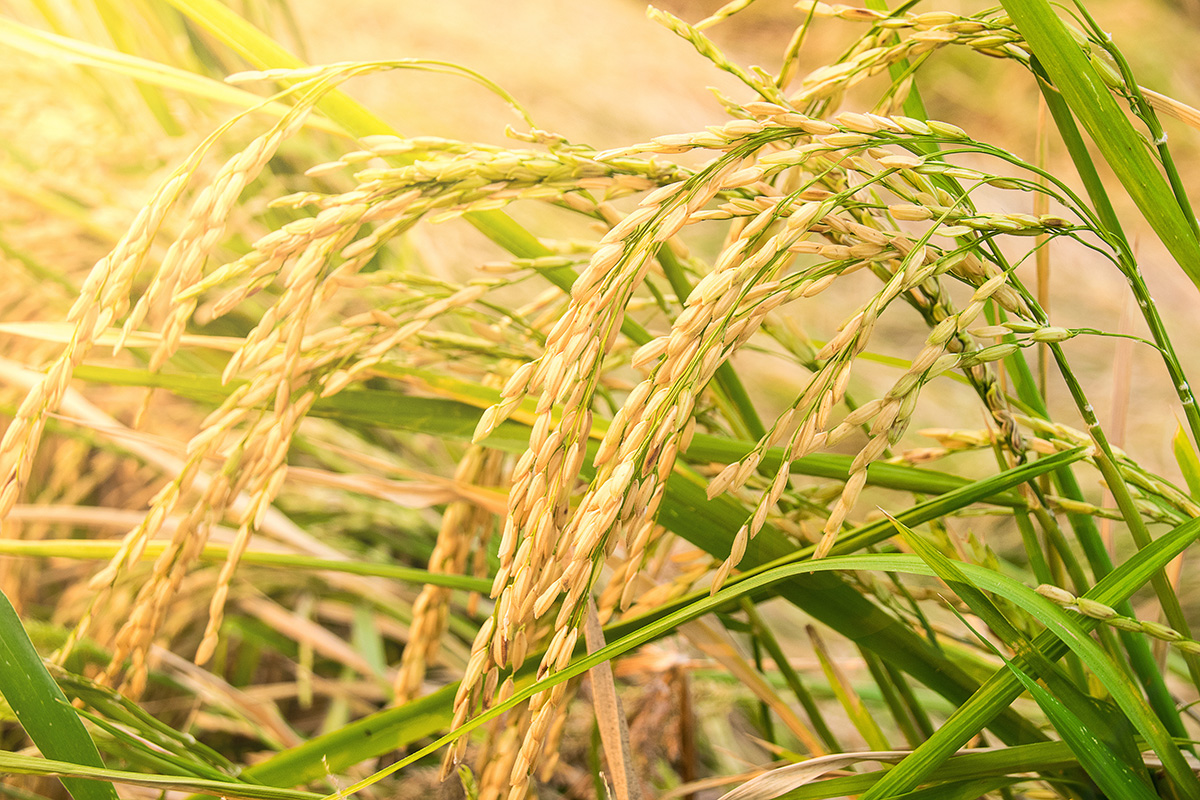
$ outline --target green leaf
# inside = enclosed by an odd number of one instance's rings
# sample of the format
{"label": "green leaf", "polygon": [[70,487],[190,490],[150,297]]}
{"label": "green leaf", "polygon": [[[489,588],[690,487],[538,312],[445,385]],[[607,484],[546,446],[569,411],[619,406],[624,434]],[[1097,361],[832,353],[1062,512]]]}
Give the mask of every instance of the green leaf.
{"label": "green leaf", "polygon": [[[227,103],[240,108],[257,109],[280,118],[290,110],[286,104],[275,102],[265,103],[262,97],[216,80],[168,65],[29,27],[10,19],[0,18],[0,45],[55,63],[67,63],[104,70],[132,78],[140,85],[159,87],[201,98]],[[334,133],[344,133],[340,127],[331,124],[324,118],[314,116],[305,121],[305,125]]]}
{"label": "green leaf", "polygon": [[[491,581],[469,576],[441,573],[389,563],[348,560],[334,560],[294,554],[255,550],[248,550],[239,558],[242,563],[277,567],[294,570],[326,571],[387,578],[394,580],[439,586],[476,592],[489,592]],[[78,540],[30,540],[0,539],[0,555],[11,556],[105,560],[112,558],[120,549],[120,541]],[[227,562],[229,546],[208,544],[197,556],[200,561],[219,564]],[[143,561],[155,558],[165,550],[164,543],[151,541],[140,554]]]}
{"label": "green leaf", "polygon": [[[120,770],[116,770],[32,757],[20,754],[0,751],[0,773],[61,776],[65,785],[89,787],[100,796],[116,799],[111,782],[149,787],[164,792],[168,790],[187,790],[201,792],[208,795],[259,800],[315,800],[321,796],[309,792],[230,781],[221,781],[182,775],[150,775]],[[88,796],[73,790],[72,795],[77,798]]]}
{"label": "green leaf", "polygon": [[1034,55],[1074,113],[1155,232],[1179,265],[1192,281],[1200,286],[1200,247],[1157,163],[1148,152],[1146,140],[1134,129],[1085,53],[1072,37],[1047,0],[1004,0],[1003,5],[1032,49]]}
{"label": "green leaf", "polygon": [[[973,584],[1015,602],[1048,627],[1032,643],[1047,660],[1056,661],[1068,648],[1074,651],[1111,694],[1120,709],[1157,752],[1183,796],[1200,799],[1200,785],[1178,749],[1140,696],[1087,633],[1099,623],[1088,617],[1069,618],[1063,610],[1023,585],[990,571],[971,565],[959,565],[970,577]],[[890,796],[916,787],[956,750],[1013,701],[1023,688],[1015,675],[1005,668],[989,679],[975,696],[965,703],[931,737],[866,794],[866,800]],[[1164,565],[1200,536],[1200,519],[1192,519],[1148,544],[1086,593],[1085,598],[1110,606],[1125,601]],[[922,563],[923,570],[896,566],[897,571],[933,572]]]}
{"label": "green leaf", "polygon": [[[103,23],[115,45],[124,53],[133,53],[136,46],[135,26],[130,24],[127,13],[123,13],[116,8],[110,0],[93,0],[98,15]],[[171,113],[166,100],[155,85],[139,83],[137,88],[147,106],[162,128],[164,132],[171,136],[179,136],[185,131]]]}
{"label": "green leaf", "polygon": [[[357,792],[423,758],[500,715],[539,692],[543,692],[606,661],[671,632],[684,623],[716,611],[769,586],[793,584],[798,576],[825,574],[838,570],[872,570],[934,575],[933,570],[913,555],[850,555],[785,565],[750,577],[654,621],[634,627],[632,631],[598,651],[577,657],[564,669],[517,691],[508,701],[501,703],[405,758],[342,791]],[[1106,673],[1111,664],[1083,629],[1096,623],[1085,617],[1078,624],[1070,620],[1065,612],[1024,585],[986,569],[964,563],[961,567],[975,584],[1008,599],[1045,620],[1053,632],[1046,632],[1047,641],[1061,641],[1081,655],[1087,665]],[[1096,593],[1103,597],[1137,578],[1141,586],[1161,565],[1156,562],[1175,556],[1200,533],[1200,518],[1186,523],[1139,552],[1112,574],[1120,575]],[[1152,725],[1156,722],[1141,698],[1122,691],[1123,684],[1106,685],[1123,709],[1148,736],[1171,776],[1179,782],[1185,774],[1193,784],[1197,783],[1175,745],[1169,738],[1162,743]],[[891,796],[886,780],[913,758],[912,754],[871,789],[870,796]],[[1019,691],[1021,685],[1007,668],[1000,673],[1009,676]],[[1186,782],[1178,783],[1188,798],[1193,796]]]}
{"label": "green leaf", "polygon": [[[992,631],[1019,658],[1031,664],[1057,697],[1070,704],[1078,720],[1092,730],[1114,754],[1119,754],[1127,769],[1139,764],[1139,751],[1135,743],[1133,729],[1117,709],[1084,693],[1061,673],[1057,666],[1044,657],[989,598],[970,581],[955,562],[946,557],[923,538],[899,521],[892,519],[905,540],[949,587]],[[981,636],[981,641],[990,646]]]}
{"label": "green leaf", "polygon": [[[216,0],[168,0],[175,8],[257,68],[299,68],[307,65],[231,9]],[[328,94],[316,105],[331,119],[355,136],[395,133],[391,127],[358,103],[336,89]]]}
{"label": "green leaf", "polygon": [[337,774],[367,759],[391,752],[443,730],[450,720],[451,708],[458,684],[454,683],[416,700],[365,717],[327,734],[316,736],[244,770],[242,774],[249,779],[275,786],[291,786],[318,779],[330,773]]}
{"label": "green leaf", "polygon": [[[85,766],[103,768],[104,764],[96,747],[79,717],[45,667],[7,597],[0,592],[0,690],[32,741],[47,758]],[[116,800],[116,793],[110,784],[64,777],[62,781],[75,800]]]}
{"label": "green leaf", "polygon": [[[470,440],[483,409],[498,401],[498,392],[471,383],[411,370],[399,377],[420,381],[421,388],[444,397],[422,397],[395,390],[351,389],[317,401],[310,412],[314,416],[334,419],[344,423],[433,434],[460,440]],[[76,368],[75,377],[90,381],[166,389],[180,396],[215,405],[223,401],[239,385],[236,381],[224,384],[213,375],[155,373],[149,370],[107,367],[86,364]],[[969,486],[978,487],[987,485],[945,472],[877,462],[868,468],[868,485],[926,494],[943,494]],[[742,459],[757,447],[754,442],[696,433],[687,455],[689,461],[730,463]],[[847,480],[853,457],[836,454],[813,454],[793,461],[793,473],[842,481]],[[519,454],[528,446],[529,427],[518,414],[503,423],[486,440],[487,446]],[[999,488],[980,498],[1001,506],[1023,506],[1020,496]],[[761,461],[765,470],[776,470],[782,459],[782,447],[768,448]],[[603,435],[607,422],[597,418],[593,425],[593,439]],[[1016,485],[1003,478],[1008,487]]]}
{"label": "green leaf", "polygon": [[942,783],[902,795],[897,800],[975,800],[1003,788],[1021,782],[1025,779],[1002,776],[996,776],[963,781]]}
{"label": "green leaf", "polygon": [[[567,668],[515,693],[511,699],[347,791],[356,791],[376,780],[424,757],[532,696],[614,657],[674,631],[679,625],[717,610],[772,586],[794,587],[799,576],[816,576],[838,570],[873,570],[933,574],[933,570],[915,556],[853,555],[787,564],[739,580],[712,596],[703,596],[656,619],[636,618],[605,629],[611,643],[597,652],[579,657]],[[324,775],[325,768],[336,771],[441,729],[448,722],[447,704],[458,688],[452,684],[420,700],[368,717],[329,735],[316,738],[248,770],[247,776],[270,783],[294,783]],[[1154,573],[1200,535],[1200,519],[1187,522],[1139,551],[1088,594],[1090,598],[1108,604],[1130,595]],[[1066,632],[1072,648],[1089,646],[1100,652],[1085,633],[1096,621],[1084,618],[1063,628],[1064,612],[1027,587],[988,570],[971,565],[962,565],[972,582],[1023,606]],[[997,713],[973,697],[955,714],[969,725],[973,736]],[[985,687],[991,695],[994,681],[1004,693],[1001,698],[1010,703],[1023,687],[1006,668],[999,673],[1013,685],[1011,692],[1004,678],[994,678]],[[1054,658],[1068,647],[1056,633],[1044,632],[1034,644]],[[1171,762],[1170,770],[1186,764],[1168,738],[1164,763]],[[868,637],[881,621],[873,616],[855,620]],[[885,775],[883,783],[910,762],[912,756]],[[863,603],[867,601],[844,584],[834,581]],[[920,776],[899,791],[915,788],[921,781]],[[866,604],[885,620],[891,619],[875,606]],[[946,757],[940,757],[928,769],[941,765]],[[817,591],[824,585],[808,585]]]}
{"label": "green leaf", "polygon": [[1189,491],[1193,498],[1200,498],[1200,459],[1181,425],[1172,440],[1173,451],[1176,461],[1187,484]]}
{"label": "green leaf", "polygon": [[1063,703],[1023,672],[1011,661],[1005,660],[1006,664],[1047,715],[1056,729],[1071,748],[1085,770],[1108,796],[1125,800],[1157,800],[1158,795],[1094,733],[1092,728],[1086,725]]}

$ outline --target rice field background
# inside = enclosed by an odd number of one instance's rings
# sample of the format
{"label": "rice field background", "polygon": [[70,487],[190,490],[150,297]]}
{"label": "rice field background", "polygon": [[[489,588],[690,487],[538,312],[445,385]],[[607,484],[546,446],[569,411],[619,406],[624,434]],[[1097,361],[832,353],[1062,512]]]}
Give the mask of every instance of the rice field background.
{"label": "rice field background", "polygon": [[0,269],[0,409],[8,425],[0,451],[1,688],[4,792],[15,797],[495,797],[1196,797],[1197,596],[1188,579],[1200,481],[1200,415],[1191,396],[1200,241],[1187,193],[1197,182],[1196,9],[1188,3],[979,4],[667,3],[348,3],[105,2],[0,5]]}

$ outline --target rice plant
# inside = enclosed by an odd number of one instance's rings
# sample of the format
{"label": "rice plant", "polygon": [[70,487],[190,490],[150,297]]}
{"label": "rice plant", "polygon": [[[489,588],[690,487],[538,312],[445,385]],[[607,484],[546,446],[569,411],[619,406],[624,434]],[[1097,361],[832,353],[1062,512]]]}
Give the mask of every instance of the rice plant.
{"label": "rice plant", "polygon": [[[787,18],[795,30],[775,72],[727,57],[709,34],[752,3],[739,0],[694,23],[650,6],[647,16],[741,84],[740,94],[716,93],[725,121],[603,150],[541,128],[517,98],[482,74],[448,61],[405,59],[310,65],[218,0],[174,0],[167,6],[95,4],[115,51],[4,19],[0,34],[11,47],[82,68],[125,105],[115,74],[134,77],[145,111],[178,136],[209,101],[244,109],[166,165],[149,201],[86,275],[75,276],[3,246],[19,281],[50,280],[68,300],[52,317],[11,299],[0,331],[22,344],[2,366],[10,418],[0,448],[0,513],[5,520],[0,688],[11,710],[0,770],[57,777],[75,798],[181,792],[277,800],[428,793],[433,777],[471,798],[576,797],[1200,797],[1194,744],[1200,648],[1189,627],[1182,564],[1200,531],[1200,413],[1186,372],[1188,329],[1166,321],[1143,276],[1144,252],[1200,285],[1200,233],[1159,114],[1197,126],[1197,110],[1139,85],[1123,52],[1085,6],[1018,0],[970,12],[868,0],[863,8],[802,0]],[[517,112],[505,146],[396,132],[342,89],[360,77],[399,70],[447,74],[489,90]],[[1174,392],[1176,480],[1112,435],[1073,353],[1094,342],[1148,351]],[[930,118],[921,80],[948,58],[1001,61],[1040,93],[1046,121],[1027,130],[1067,158],[1013,152],[967,120]],[[1050,274],[1091,292],[1090,269],[1121,276],[1141,320],[1119,330],[1060,323]],[[835,60],[809,69],[805,47],[830,32],[851,37]],[[486,238],[488,255],[453,258],[470,227]],[[51,782],[8,787],[19,797],[54,796]],[[31,567],[54,557],[79,561],[59,574]],[[63,203],[31,193],[49,214]]]}

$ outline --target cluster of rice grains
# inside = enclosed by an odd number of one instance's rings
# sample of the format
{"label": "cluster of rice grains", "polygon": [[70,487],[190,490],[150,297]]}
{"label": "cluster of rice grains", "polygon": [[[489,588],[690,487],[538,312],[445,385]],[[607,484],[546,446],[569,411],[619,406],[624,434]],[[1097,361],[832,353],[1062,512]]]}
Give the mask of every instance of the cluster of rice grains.
{"label": "cluster of rice grains", "polygon": [[[0,497],[0,516],[9,513],[25,482],[48,414],[58,409],[74,371],[112,323],[127,314],[125,333],[134,330],[152,308],[159,310],[174,290],[198,278],[209,250],[223,238],[228,214],[246,186],[257,176],[283,140],[301,126],[316,95],[302,100],[274,127],[225,164],[193,202],[180,235],[163,258],[152,285],[130,312],[130,292],[166,216],[181,198],[190,177],[217,134],[212,137],[162,186],[112,252],[93,267],[67,319],[76,326],[67,348],[49,368],[43,381],[29,392],[0,444],[0,471],[5,485]],[[99,591],[91,607],[101,607],[123,566],[137,560],[148,541],[161,531],[168,516],[192,489],[197,493],[150,577],[141,587],[134,608],[112,644],[114,671],[131,655],[133,663],[128,689],[137,695],[146,682],[146,653],[189,566],[205,544],[208,526],[232,507],[242,516],[242,529],[213,604],[223,603],[232,569],[255,521],[261,519],[281,481],[286,444],[279,441],[303,414],[304,402],[294,406],[285,392],[277,406],[284,419],[260,423],[255,451],[243,462],[240,451],[226,461],[226,468],[216,475],[201,474],[201,464],[225,430],[208,426],[189,447],[190,456],[182,472],[158,493],[143,523],[128,534],[112,563],[93,578],[92,586]],[[152,362],[160,366],[177,350],[191,308],[174,302],[163,323],[161,342]],[[205,643],[209,650],[220,618],[217,613]],[[86,633],[90,619],[83,619],[76,634]],[[253,484],[254,499],[238,494]],[[259,468],[242,471],[240,464]],[[284,373],[274,372],[278,384]]]}
{"label": "cluster of rice grains", "polygon": [[[640,567],[664,530],[655,520],[668,480],[695,432],[697,404],[722,365],[760,330],[766,317],[787,303],[815,297],[843,276],[867,268],[882,280],[882,288],[849,317],[817,355],[817,366],[805,388],[744,459],[724,467],[708,485],[709,498],[742,487],[761,474],[757,502],[733,540],[728,557],[712,575],[712,591],[719,589],[790,486],[791,462],[864,430],[868,440],[853,460],[845,486],[827,514],[814,556],[828,554],[866,482],[867,468],[904,434],[922,386],[948,370],[961,369],[978,393],[1014,458],[1023,458],[1025,446],[990,364],[1014,352],[1019,343],[977,345],[967,331],[991,301],[1019,319],[1037,315],[1007,270],[980,253],[980,245],[1001,234],[1028,236],[1058,232],[1070,225],[1061,216],[981,213],[968,199],[973,188],[1031,189],[1033,185],[951,165],[932,154],[943,143],[967,150],[976,147],[963,131],[950,124],[859,112],[817,119],[780,103],[760,101],[737,106],[738,120],[697,133],[661,136],[645,144],[594,155],[601,163],[642,153],[655,158],[699,149],[714,154],[704,167],[645,194],[636,209],[611,225],[570,292],[570,304],[546,337],[544,354],[514,371],[502,390],[502,401],[485,412],[474,437],[479,443],[528,396],[538,403],[529,446],[515,466],[493,592],[497,607],[478,635],[456,702],[456,724],[512,695],[514,679],[501,677],[541,645],[539,679],[570,663],[593,589],[607,565],[611,570],[599,597],[601,620],[630,606]],[[581,496],[574,494],[592,427],[592,401],[622,331],[630,301],[649,274],[664,273],[677,291],[678,235],[687,225],[724,221],[729,231],[717,257],[680,304],[668,330],[638,347],[630,362],[646,377],[631,390],[609,423],[592,460],[596,474]],[[833,411],[843,400],[856,357],[867,347],[879,316],[898,297],[915,307],[932,327],[924,345],[891,389],[832,424]],[[513,723],[525,731],[520,743],[508,729],[500,752],[489,750],[488,777],[510,766],[511,797],[522,797],[539,756],[554,761],[568,683],[536,695]],[[954,307],[940,283],[948,275],[975,288],[961,311]],[[769,474],[761,470],[766,449],[782,444],[784,458]],[[500,788],[485,778],[483,796],[494,797]],[[696,43],[703,37],[691,27],[685,33]],[[462,756],[461,740],[446,767]],[[821,83],[826,95],[842,89]]]}
{"label": "cluster of rice grains", "polygon": [[[490,379],[502,381],[501,402],[485,411],[458,477],[493,484],[503,476],[502,457],[487,449],[488,434],[525,403],[534,415],[528,448],[514,465],[493,590],[494,610],[477,634],[456,701],[454,726],[512,696],[515,670],[537,653],[539,678],[563,669],[573,659],[596,584],[601,621],[631,606],[643,565],[665,532],[655,519],[679,456],[688,450],[710,383],[773,313],[803,314],[802,304],[857,270],[873,272],[881,284],[821,348],[805,387],[744,458],[719,470],[708,485],[709,496],[750,487],[758,496],[711,581],[714,593],[725,582],[789,489],[793,461],[865,432],[844,486],[822,521],[814,555],[829,554],[867,481],[867,468],[903,435],[923,385],[949,370],[963,370],[1016,459],[1024,446],[991,367],[1019,344],[979,344],[966,332],[990,302],[1039,328],[1039,312],[988,248],[996,236],[1056,233],[1069,225],[1062,217],[979,212],[969,198],[976,186],[1031,191],[1033,184],[950,164],[937,155],[938,146],[997,155],[952,125],[891,115],[832,112],[836,99],[855,82],[932,48],[958,42],[1012,58],[1023,54],[1001,22],[925,15],[896,17],[844,61],[805,77],[786,99],[783,84],[733,68],[698,29],[660,13],[656,15],[722,67],[738,73],[764,100],[728,106],[737,119],[697,133],[670,135],[618,151],[596,152],[537,131],[523,138],[540,149],[503,149],[429,138],[367,137],[359,149],[310,173],[352,172],[357,185],[341,194],[302,192],[274,204],[317,211],[259,239],[245,256],[203,274],[204,259],[223,235],[226,216],[241,192],[303,116],[301,109],[228,163],[197,200],[146,293],[129,312],[130,287],[161,221],[186,182],[186,170],[166,187],[113,254],[96,266],[72,315],[77,338],[26,400],[4,437],[2,513],[14,504],[41,427],[96,337],[123,317],[126,333],[154,321],[163,335],[154,367],[174,355],[188,320],[224,315],[264,287],[273,287],[272,302],[229,360],[224,380],[247,376],[189,443],[185,469],[159,492],[143,524],[129,534],[119,555],[94,581],[106,591],[170,515],[183,515],[115,644],[114,666],[133,655],[133,690],[145,680],[145,656],[180,581],[204,543],[208,527],[232,512],[240,526],[229,562],[220,573],[198,662],[211,656],[237,557],[263,523],[285,479],[288,444],[313,403],[375,373],[381,362],[410,359],[437,318],[480,311],[489,293],[518,279],[504,274],[461,284],[362,268],[389,242],[418,222],[488,212],[520,200],[546,201],[591,217],[606,227],[562,308],[546,305],[544,348],[534,360],[493,359]],[[562,681],[492,727],[480,795],[523,797],[533,773],[552,774],[572,683]],[[916,308],[931,328],[924,345],[888,391],[835,420],[854,369],[884,311],[898,299]],[[396,687],[402,699],[415,694],[444,627],[446,590],[429,588],[421,596]],[[478,510],[457,503],[448,509],[430,570],[464,570],[472,544],[470,532],[488,527]],[[618,388],[606,372],[629,363],[644,376],[620,403],[591,459],[593,479],[583,487],[596,396]],[[634,336],[641,324],[626,315],[645,293],[647,277],[665,275],[679,297],[652,304],[668,314],[660,336]],[[395,300],[331,325],[318,313],[340,292],[366,287]],[[695,225],[725,227],[726,236],[710,267],[690,256],[676,235]],[[560,256],[512,261],[510,273],[570,264],[570,246]],[[495,335],[540,326],[491,310]],[[941,283],[947,277],[972,287],[968,301],[958,310]],[[815,13],[879,22],[879,15],[816,4]],[[676,167],[666,156],[694,151],[710,155],[701,168]],[[644,191],[636,208],[625,214],[613,200]],[[763,454],[777,446],[784,457],[767,471]],[[465,738],[452,747],[447,767],[463,757]],[[904,98],[901,84],[888,101],[893,108]],[[640,346],[628,361],[626,338]]]}

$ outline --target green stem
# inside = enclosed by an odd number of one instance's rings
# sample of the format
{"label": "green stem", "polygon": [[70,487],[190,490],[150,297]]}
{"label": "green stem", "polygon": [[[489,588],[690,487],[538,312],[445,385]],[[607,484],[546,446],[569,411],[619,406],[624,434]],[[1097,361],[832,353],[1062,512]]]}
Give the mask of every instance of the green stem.
{"label": "green stem", "polygon": [[1200,409],[1168,335],[1163,321],[1144,281],[1118,218],[1069,108],[1062,96],[1042,75],[1038,74],[1039,87],[1091,201],[1108,240],[1117,253],[1118,264],[1127,279],[1144,319],[1159,350],[1186,417],[1193,440],[1200,447]]}
{"label": "green stem", "polygon": [[[1123,631],[1120,637],[1128,655],[1130,665],[1145,689],[1155,711],[1174,736],[1182,726],[1178,711],[1165,685],[1150,648],[1144,637]],[[1113,564],[1093,519],[1089,515],[1068,513],[1067,519],[1089,562],[1094,577],[1098,582],[1112,572]],[[1016,383],[1022,399],[1043,418],[1048,418],[1046,407],[1035,386],[1024,359],[1017,353],[1005,360],[1012,374],[1018,376]],[[1086,419],[1095,420],[1095,416],[1072,373],[1060,346],[1055,344],[1052,350],[1080,411]],[[1083,493],[1070,466],[1055,470],[1054,477],[1062,496],[1082,501]],[[1046,315],[1029,293],[1020,288],[1019,282],[1014,282],[1022,292],[1040,324],[1046,324]],[[1122,614],[1133,615],[1132,605],[1127,603],[1116,608]],[[1099,197],[1103,202],[1098,204],[1112,212],[1102,189]],[[1145,527],[1137,510],[1133,508],[1133,516],[1144,532]],[[1178,600],[1169,590],[1168,595],[1178,607]],[[1117,482],[1127,491],[1125,484],[1118,474]],[[1072,582],[1079,582],[1081,578],[1072,572]],[[1069,548],[1058,547],[1060,553],[1069,553]],[[1053,535],[1054,527],[1045,527],[1048,534]],[[1194,668],[1189,662],[1189,672]]]}
{"label": "green stem", "polygon": [[1081,16],[1089,25],[1117,66],[1129,96],[1133,111],[1145,124],[1158,154],[1169,184],[1182,212],[1194,235],[1200,238],[1200,228],[1167,142],[1167,136],[1159,121],[1157,114],[1147,100],[1133,75],[1131,67],[1121,51],[1114,43],[1111,35],[1103,30],[1089,12],[1084,4],[1077,0],[1075,4]]}
{"label": "green stem", "polygon": [[884,668],[884,661],[876,654],[860,648],[859,651],[864,660],[873,679],[880,690],[882,697],[899,729],[911,747],[916,747],[924,738],[917,731],[911,719],[898,691],[892,681],[892,677]]}
{"label": "green stem", "polygon": [[[1095,461],[1117,504],[1139,550],[1148,546],[1152,540],[1139,511],[1117,466],[1105,433],[1065,358],[1062,348],[1058,343],[1051,343],[1050,350],[1055,360],[1089,432],[1098,449]],[[1152,705],[1172,736],[1184,736],[1182,722],[1173,699],[1166,687],[1148,646],[1130,652],[1131,665],[1144,683]],[[1152,575],[1151,582],[1169,624],[1190,639],[1190,630],[1176,596],[1164,572],[1160,569]],[[1190,654],[1184,654],[1194,684],[1200,687],[1200,658]]]}
{"label": "green stem", "polygon": [[747,600],[742,604],[757,638],[775,663],[785,681],[804,709],[814,730],[830,752],[842,752],[844,749],[828,726],[813,696],[804,685],[800,677],[791,664],[773,633],[758,613],[755,605]]}

